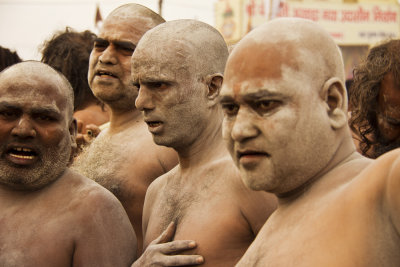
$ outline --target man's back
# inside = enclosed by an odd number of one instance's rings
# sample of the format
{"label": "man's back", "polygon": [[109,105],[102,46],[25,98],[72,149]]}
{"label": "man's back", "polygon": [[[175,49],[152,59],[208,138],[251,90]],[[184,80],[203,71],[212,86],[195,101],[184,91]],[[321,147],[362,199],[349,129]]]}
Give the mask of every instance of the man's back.
{"label": "man's back", "polygon": [[204,266],[233,266],[244,253],[267,218],[275,208],[274,196],[268,193],[252,191],[246,188],[240,179],[238,172],[228,156],[221,159],[204,163],[200,168],[195,169],[187,176],[181,175],[179,166],[156,180],[149,188],[144,211],[144,245],[146,246],[162,232],[172,220],[176,223],[175,240],[185,239],[196,240],[198,247],[186,253],[191,254],[198,254],[203,256],[205,260]]}
{"label": "man's back", "polygon": [[61,177],[52,184],[40,190],[32,192],[0,191],[0,266],[123,266],[133,262],[136,245],[135,235],[124,210],[114,196],[92,181],[68,170]]}
{"label": "man's back", "polygon": [[300,266],[398,266],[400,262],[399,248],[400,244],[398,218],[398,198],[396,191],[400,181],[400,163],[399,159],[400,149],[382,157],[374,162],[361,157],[358,153],[352,155],[350,159],[323,176],[293,202],[287,205],[283,203],[270,218],[238,266]]}
{"label": "man's back", "polygon": [[176,165],[176,153],[171,149],[155,145],[149,133],[148,133],[146,124],[142,121],[137,122],[133,121],[129,126],[119,132],[111,133],[108,131],[102,132],[93,142],[86,151],[81,154],[74,165],[79,172],[99,183],[113,193],[121,202],[127,212],[135,231],[140,245],[142,238],[142,212],[145,194],[148,186],[155,179],[169,170]]}

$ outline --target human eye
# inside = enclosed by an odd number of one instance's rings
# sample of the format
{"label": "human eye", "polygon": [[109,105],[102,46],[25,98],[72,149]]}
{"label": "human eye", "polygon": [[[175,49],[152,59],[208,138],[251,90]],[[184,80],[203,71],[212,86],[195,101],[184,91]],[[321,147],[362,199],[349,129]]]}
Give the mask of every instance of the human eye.
{"label": "human eye", "polygon": [[386,120],[391,126],[398,127],[400,126],[400,120],[398,119],[393,118],[389,117],[387,117]]}
{"label": "human eye", "polygon": [[256,113],[262,114],[270,112],[280,106],[281,102],[276,100],[259,100],[261,101],[256,101],[254,104],[254,109],[258,112]]}
{"label": "human eye", "polygon": [[232,116],[236,115],[239,109],[239,106],[237,104],[228,102],[225,102],[221,103],[221,105],[222,109],[224,113],[224,114],[228,116]]}
{"label": "human eye", "polygon": [[94,48],[97,50],[105,50],[109,44],[108,41],[101,39],[96,39],[94,43]]}
{"label": "human eye", "polygon": [[51,115],[47,114],[43,114],[37,113],[39,114],[34,114],[33,116],[37,121],[42,122],[53,122],[57,121],[57,120],[56,116]]}
{"label": "human eye", "polygon": [[20,111],[19,113],[18,111],[14,109],[10,109],[6,108],[7,109],[1,109],[0,111],[0,115],[3,119],[10,120],[15,118],[19,116],[20,115]]}
{"label": "human eye", "polygon": [[149,88],[156,89],[164,90],[164,89],[168,88],[169,84],[165,82],[151,82],[147,83],[147,85]]}
{"label": "human eye", "polygon": [[133,53],[135,49],[134,48],[126,47],[120,47],[120,50],[124,52],[122,53],[129,55],[130,57]]}
{"label": "human eye", "polygon": [[132,85],[135,87],[139,90],[140,90],[140,83],[136,82],[132,82]]}

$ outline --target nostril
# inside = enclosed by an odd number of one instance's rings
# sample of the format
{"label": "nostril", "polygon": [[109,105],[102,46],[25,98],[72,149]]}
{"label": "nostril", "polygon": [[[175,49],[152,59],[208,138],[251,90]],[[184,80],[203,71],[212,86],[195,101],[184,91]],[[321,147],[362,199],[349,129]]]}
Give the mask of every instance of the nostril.
{"label": "nostril", "polygon": [[36,136],[36,132],[29,120],[23,119],[21,119],[15,126],[12,130],[11,134],[15,136],[26,138],[24,137],[34,137]]}

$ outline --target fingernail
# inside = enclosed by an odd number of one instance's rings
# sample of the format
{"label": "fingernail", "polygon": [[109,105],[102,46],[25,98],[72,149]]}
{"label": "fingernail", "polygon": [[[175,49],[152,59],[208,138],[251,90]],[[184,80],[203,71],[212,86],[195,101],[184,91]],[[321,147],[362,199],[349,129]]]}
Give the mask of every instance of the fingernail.
{"label": "fingernail", "polygon": [[198,263],[203,263],[204,260],[203,257],[202,258],[201,256],[197,258],[196,261]]}
{"label": "fingernail", "polygon": [[191,241],[188,245],[189,247],[194,248],[196,245],[197,244],[193,241]]}

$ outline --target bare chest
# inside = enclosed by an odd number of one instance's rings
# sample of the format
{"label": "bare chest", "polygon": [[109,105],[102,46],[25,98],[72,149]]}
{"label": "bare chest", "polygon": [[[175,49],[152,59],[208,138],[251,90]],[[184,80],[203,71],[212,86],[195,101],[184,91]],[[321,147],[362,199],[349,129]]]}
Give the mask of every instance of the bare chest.
{"label": "bare chest", "polygon": [[71,266],[73,251],[73,239],[71,236],[71,228],[67,225],[73,225],[64,216],[55,217],[46,212],[42,213],[39,210],[38,214],[21,210],[16,212],[8,209],[1,211],[0,218],[0,266]]}
{"label": "bare chest", "polygon": [[206,266],[233,266],[238,261],[255,237],[251,230],[249,225],[241,213],[240,208],[234,197],[223,190],[218,193],[214,190],[199,193],[193,192],[175,192],[175,194],[165,194],[157,200],[152,209],[145,236],[145,246],[158,236],[167,226],[172,221],[176,222],[177,227],[174,240],[195,240],[199,246],[194,250],[186,253],[197,253],[206,258]]}
{"label": "bare chest", "polygon": [[91,179],[95,181],[110,191],[122,202],[129,202],[136,201],[139,197],[139,201],[143,201],[145,192],[148,186],[152,181],[163,173],[163,171],[156,156],[151,150],[145,148],[145,144],[140,145],[124,139],[119,139],[115,137],[111,139],[97,140],[92,145],[88,151],[84,152],[74,165],[74,169]]}

